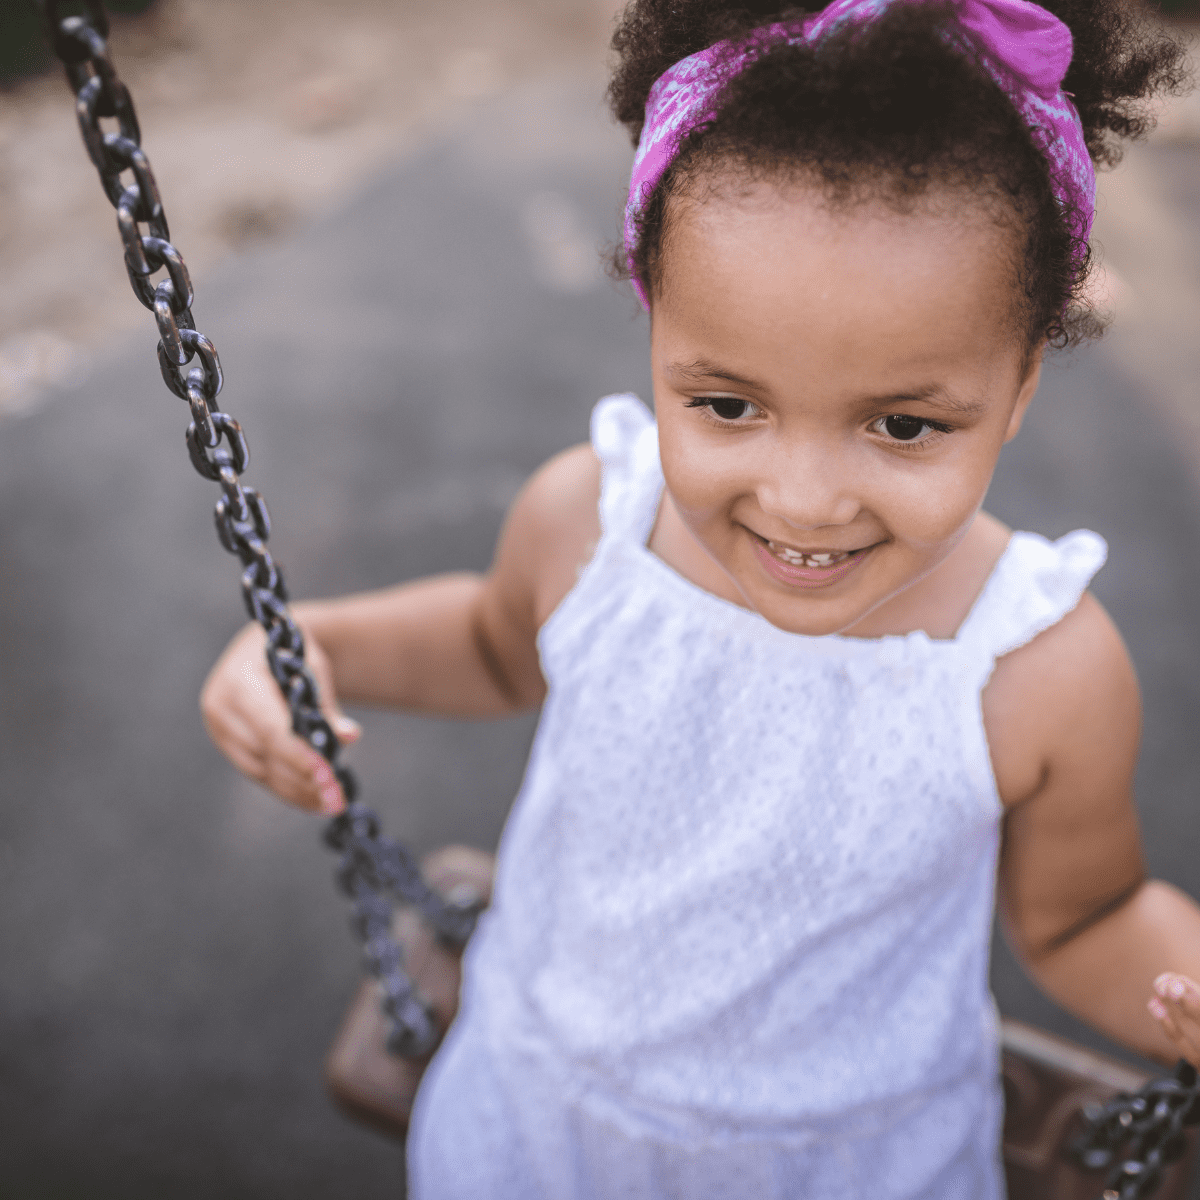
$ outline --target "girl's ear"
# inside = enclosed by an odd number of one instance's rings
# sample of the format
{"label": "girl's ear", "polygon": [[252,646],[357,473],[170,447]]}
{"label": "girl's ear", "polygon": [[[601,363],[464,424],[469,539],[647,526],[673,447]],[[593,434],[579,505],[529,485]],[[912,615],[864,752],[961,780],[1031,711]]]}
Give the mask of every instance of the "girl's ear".
{"label": "girl's ear", "polygon": [[1005,444],[1017,435],[1020,429],[1027,410],[1039,386],[1045,345],[1041,343],[1031,351],[1026,376],[1022,383],[1004,438]]}

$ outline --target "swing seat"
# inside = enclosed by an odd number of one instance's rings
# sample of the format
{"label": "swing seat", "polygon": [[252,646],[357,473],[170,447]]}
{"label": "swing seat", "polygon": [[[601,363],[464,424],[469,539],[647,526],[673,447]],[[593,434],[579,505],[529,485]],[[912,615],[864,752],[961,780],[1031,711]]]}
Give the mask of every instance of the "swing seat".
{"label": "swing seat", "polygon": [[[326,1085],[333,1099],[346,1113],[382,1133],[402,1140],[406,1133],[417,1086],[432,1054],[414,1059],[399,1058],[386,1050],[388,1023],[381,1009],[381,994],[376,980],[368,978],[361,984],[327,1056],[325,1066]],[[404,968],[419,994],[431,1005],[439,1030],[443,1036],[457,1010],[461,971],[461,950],[443,944],[412,907],[398,912],[393,928],[397,943],[404,951]],[[485,902],[490,899],[494,872],[494,856],[469,847],[453,845],[438,850],[421,861],[422,872],[431,886],[445,896],[469,890]]]}
{"label": "swing seat", "polygon": [[[1122,1092],[1136,1092],[1150,1077],[1125,1064],[1018,1021],[1002,1020],[1002,1074],[1006,1107],[1003,1148],[1009,1200],[1099,1200],[1105,1175],[1081,1170],[1067,1149],[1083,1128],[1082,1107]],[[326,1082],[333,1099],[346,1113],[389,1137],[404,1140],[417,1087],[430,1058],[399,1059],[386,1051],[387,1023],[381,1009],[378,985],[370,979],[361,985],[326,1059]],[[419,992],[431,1005],[443,1035],[456,1013],[461,972],[461,951],[445,947],[410,908],[397,915],[394,932],[405,953],[405,966]],[[491,893],[495,863],[491,855],[463,846],[449,846],[430,855],[421,864],[427,881],[445,895],[467,887],[486,900]],[[1154,1200],[1187,1200],[1196,1157],[1198,1131],[1191,1129],[1186,1154],[1166,1171]]]}
{"label": "swing seat", "polygon": [[[1083,1105],[1105,1101],[1118,1093],[1136,1093],[1151,1077],[1126,1064],[1019,1021],[1002,1020],[1002,1075],[1006,1107],[1003,1148],[1009,1200],[1099,1200],[1104,1184],[1104,1172],[1083,1171],[1066,1150],[1084,1129]],[[1188,1147],[1182,1158],[1165,1170],[1154,1200],[1187,1200],[1197,1153],[1197,1131],[1188,1129]]]}

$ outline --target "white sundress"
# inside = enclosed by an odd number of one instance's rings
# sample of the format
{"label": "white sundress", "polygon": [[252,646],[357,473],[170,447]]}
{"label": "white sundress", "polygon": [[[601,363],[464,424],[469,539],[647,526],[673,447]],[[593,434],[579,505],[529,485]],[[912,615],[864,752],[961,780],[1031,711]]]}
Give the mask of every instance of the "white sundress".
{"label": "white sundress", "polygon": [[653,417],[632,395],[603,399],[593,414],[592,441],[603,463],[602,537],[592,561],[538,635],[548,693],[524,782],[501,841],[494,900],[466,953],[462,1011],[421,1085],[408,1143],[412,1200],[997,1200],[1005,1193],[998,1152],[1001,1118],[996,1015],[986,980],[1000,812],[979,700],[996,658],[1027,642],[1072,610],[1106,555],[1102,538],[1080,530],[1055,542],[1016,532],[955,639],[937,642],[920,633],[877,639],[793,635],[690,584],[646,548],[663,486]]}

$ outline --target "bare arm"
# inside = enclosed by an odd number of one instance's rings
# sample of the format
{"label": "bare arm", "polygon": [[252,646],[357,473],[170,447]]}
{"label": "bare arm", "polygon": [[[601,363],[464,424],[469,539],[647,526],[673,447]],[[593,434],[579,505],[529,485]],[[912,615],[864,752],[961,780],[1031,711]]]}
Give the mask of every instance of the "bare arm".
{"label": "bare arm", "polygon": [[[546,464],[526,485],[510,510],[491,570],[484,576],[463,573],[438,576],[379,591],[295,606],[327,714],[344,740],[354,740],[354,725],[339,714],[338,700],[451,716],[498,716],[538,706],[545,692],[536,645],[537,630],[574,583],[598,536],[599,466],[589,446],[571,449]],[[286,708],[265,667],[262,630],[249,625],[232,641],[211,672],[201,694],[201,708],[211,737],[235,766],[288,801],[305,808],[339,812],[342,799],[325,761],[292,732]]]}
{"label": "bare arm", "polygon": [[1152,1015],[1146,1001],[1155,995],[1155,981],[1165,974],[1169,980],[1179,975],[1188,981],[1200,978],[1200,912],[1192,899],[1163,881],[1151,880],[1142,885],[1128,901],[1054,952],[1033,960],[1032,975],[1049,995],[1089,1024],[1140,1053],[1169,1064],[1181,1056],[1200,1063],[1200,996],[1193,985],[1183,996],[1190,1020],[1173,1018],[1170,1027]]}
{"label": "bare arm", "polygon": [[1140,732],[1140,702],[1135,676],[1120,638],[1098,602],[1087,596],[1073,613],[1033,642],[1002,661],[983,698],[999,783],[1008,803],[1000,875],[1000,906],[1008,937],[1032,977],[1057,1002],[1099,1030],[1143,1054],[1170,1062],[1189,1049],[1146,1009],[1157,979],[1167,972],[1200,979],[1200,911],[1190,898],[1163,882],[1146,881],[1132,785]]}
{"label": "bare arm", "polygon": [[524,613],[495,612],[490,576],[464,573],[430,577],[388,589],[295,606],[295,616],[309,640],[318,643],[331,662],[331,685],[343,702],[453,716],[478,717],[498,716],[536,706],[543,691],[530,622],[520,620]]}

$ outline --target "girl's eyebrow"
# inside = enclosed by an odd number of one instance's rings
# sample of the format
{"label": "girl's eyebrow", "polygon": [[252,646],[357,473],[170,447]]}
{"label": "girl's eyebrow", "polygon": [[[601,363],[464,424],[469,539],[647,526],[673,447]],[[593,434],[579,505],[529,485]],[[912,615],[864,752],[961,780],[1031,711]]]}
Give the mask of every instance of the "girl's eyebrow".
{"label": "girl's eyebrow", "polygon": [[665,372],[686,382],[697,383],[704,380],[719,379],[747,388],[759,388],[763,386],[756,381],[740,376],[706,359],[697,359],[690,362],[673,362],[665,365]]}
{"label": "girl's eyebrow", "polygon": [[969,417],[981,414],[987,407],[986,403],[979,399],[970,399],[954,395],[939,384],[932,384],[924,387],[902,392],[865,397],[864,401],[874,406],[882,406],[889,403],[912,402],[926,402],[960,416]]}

